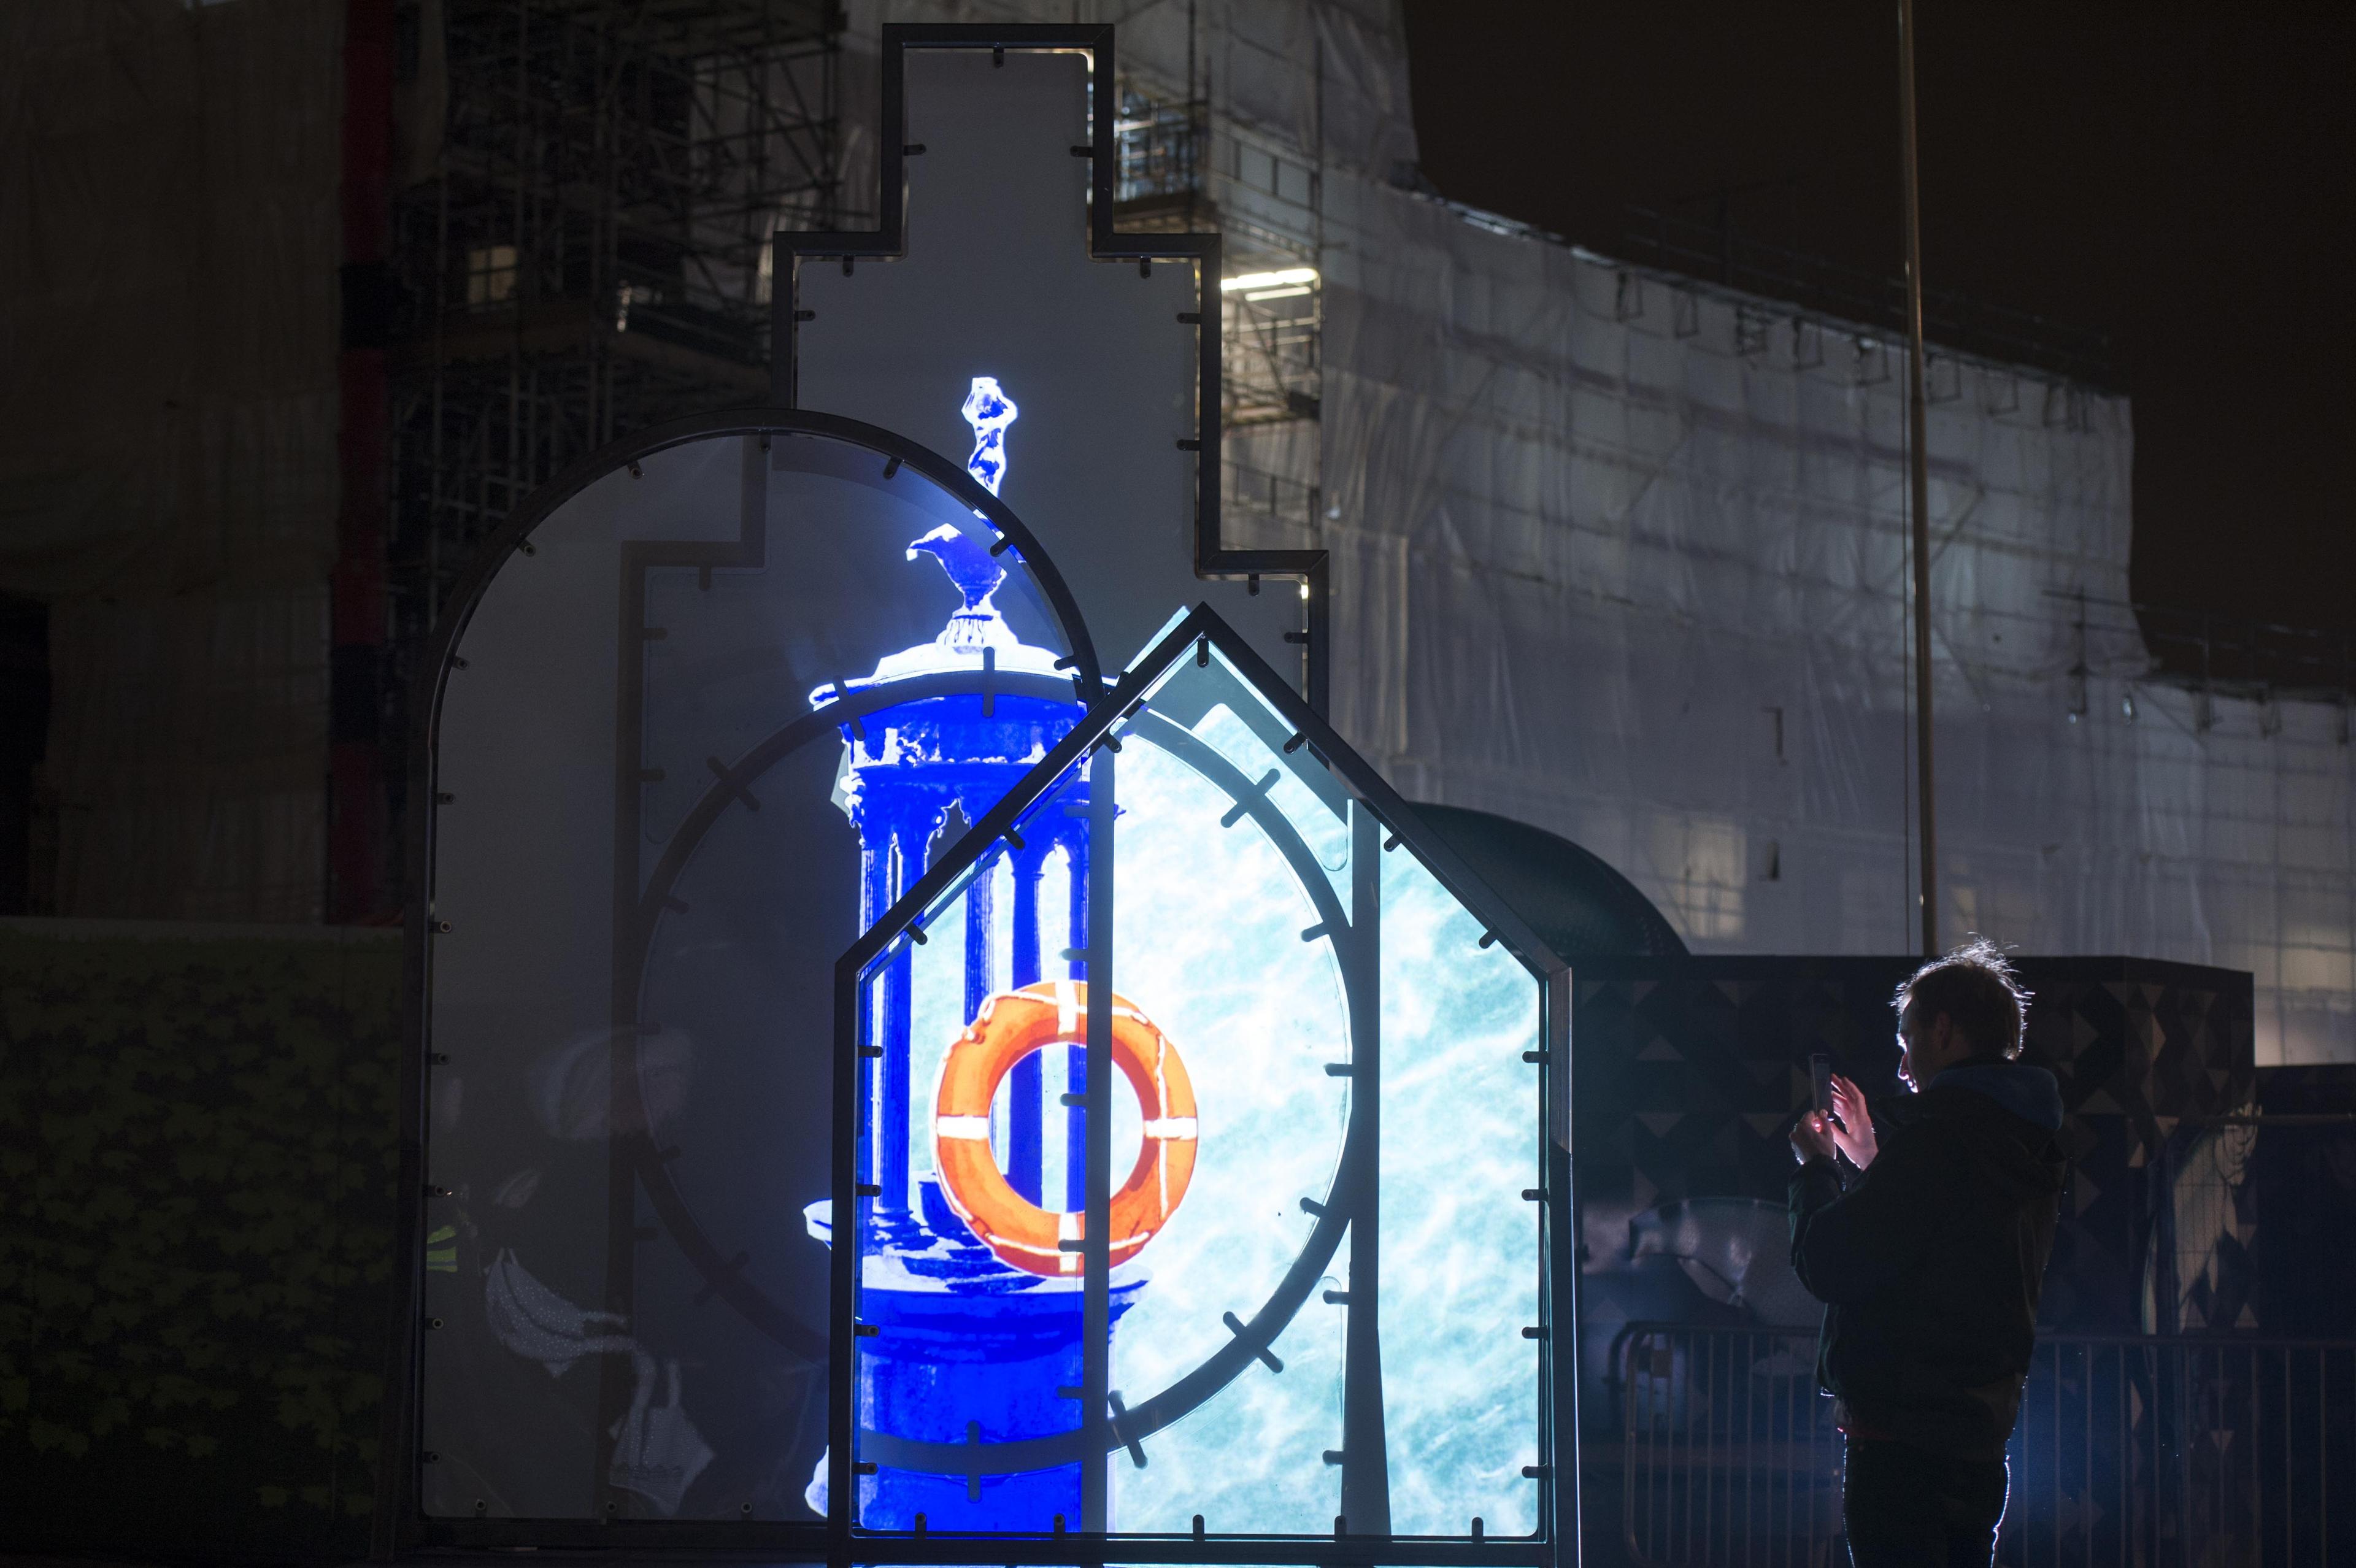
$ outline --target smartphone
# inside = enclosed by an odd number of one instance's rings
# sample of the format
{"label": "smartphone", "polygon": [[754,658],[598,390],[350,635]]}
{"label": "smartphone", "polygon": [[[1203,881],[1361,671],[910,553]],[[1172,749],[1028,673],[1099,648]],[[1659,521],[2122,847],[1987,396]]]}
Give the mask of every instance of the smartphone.
{"label": "smartphone", "polygon": [[1817,1053],[1809,1057],[1813,1086],[1813,1108],[1817,1115],[1829,1117],[1833,1113],[1832,1085],[1833,1060],[1828,1054]]}

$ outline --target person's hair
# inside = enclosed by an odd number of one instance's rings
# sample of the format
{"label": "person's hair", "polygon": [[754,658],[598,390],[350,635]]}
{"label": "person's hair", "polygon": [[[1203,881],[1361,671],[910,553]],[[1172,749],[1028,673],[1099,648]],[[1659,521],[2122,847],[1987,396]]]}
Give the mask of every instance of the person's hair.
{"label": "person's hair", "polygon": [[2002,950],[1986,937],[1976,936],[1922,965],[1898,987],[1892,1001],[1901,1018],[1910,1001],[1914,1006],[1920,1028],[1927,1029],[1933,1019],[1944,1013],[1977,1057],[2018,1058],[2024,1045],[2026,1010],[2032,995],[2020,985]]}

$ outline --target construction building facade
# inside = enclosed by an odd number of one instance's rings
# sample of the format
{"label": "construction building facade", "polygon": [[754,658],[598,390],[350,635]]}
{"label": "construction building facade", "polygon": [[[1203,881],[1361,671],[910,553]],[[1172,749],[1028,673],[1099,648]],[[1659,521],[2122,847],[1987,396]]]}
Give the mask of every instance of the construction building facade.
{"label": "construction building facade", "polygon": [[[18,364],[0,457],[0,571],[11,668],[27,693],[0,749],[12,843],[0,887],[31,913],[275,922],[391,920],[399,911],[407,675],[477,542],[541,484],[621,433],[705,408],[771,400],[771,233],[863,226],[876,197],[876,51],[883,21],[1119,21],[1119,223],[1226,237],[1225,528],[1230,544],[1329,552],[1333,720],[1408,796],[1513,816],[1582,843],[1635,881],[1696,950],[1837,954],[1903,950],[1913,932],[1902,352],[1871,303],[1806,295],[1667,235],[1607,257],[1440,199],[1418,176],[1402,27],[1386,0],[844,5],[820,0],[152,0],[119,9],[20,8],[0,46],[21,74],[0,240]],[[2356,1059],[2356,832],[2344,649],[2300,682],[2207,679],[2127,609],[2131,409],[2095,367],[1958,316],[1933,325],[1929,420],[1943,925],[2051,952],[2120,953],[2249,969],[2261,1062]]]}

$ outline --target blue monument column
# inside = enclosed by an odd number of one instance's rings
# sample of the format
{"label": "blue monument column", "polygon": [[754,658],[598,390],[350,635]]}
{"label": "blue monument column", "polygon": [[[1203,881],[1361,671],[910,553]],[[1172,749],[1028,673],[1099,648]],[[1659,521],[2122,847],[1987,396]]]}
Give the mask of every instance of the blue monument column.
{"label": "blue monument column", "polygon": [[[869,1179],[880,1193],[862,1202],[861,1318],[878,1331],[834,1352],[858,1354],[858,1425],[884,1437],[969,1447],[1078,1430],[1083,1290],[1078,1276],[1053,1278],[1009,1268],[979,1240],[941,1194],[933,1175],[912,1169],[912,1147],[931,1138],[931,1084],[912,1083],[913,949],[904,943],[861,998],[862,1043],[880,1047],[870,1087]],[[916,881],[950,811],[975,821],[1072,729],[1083,712],[1078,702],[998,692],[986,713],[980,695],[913,699],[870,712],[856,731],[847,725],[843,805],[862,837],[862,928],[873,926]],[[969,884],[962,929],[962,1022],[975,1019],[1002,973],[1011,990],[1057,974],[1085,978],[1085,963],[1062,954],[1087,945],[1087,821],[1086,783],[1074,780],[1006,854],[1012,901],[1001,955],[990,877]],[[997,1476],[906,1468],[883,1462],[861,1480],[857,1523],[871,1529],[913,1529],[920,1513],[931,1529],[1049,1530],[1080,1525],[1079,1465]],[[934,642],[890,656],[848,689],[873,691],[926,676],[991,669],[1065,677],[1054,652],[1020,643],[991,603],[1004,570],[973,537],[946,524],[911,544],[907,556],[933,555],[964,599]],[[1051,1115],[1041,1051],[1018,1063],[1008,1076],[1003,1167],[1015,1190],[1033,1202],[1076,1212],[1085,1208],[1084,1111],[1073,1104]],[[1007,469],[1006,430],[1019,412],[992,378],[976,378],[963,411],[977,433],[969,470],[995,494]],[[1066,910],[1042,909],[1047,869],[1060,852],[1066,876]],[[1064,1185],[1056,1204],[1044,1191],[1050,1128],[1059,1135]],[[1065,1047],[1066,1090],[1084,1090],[1086,1046]],[[830,1199],[806,1208],[810,1231],[831,1244]],[[1108,1306],[1116,1321],[1144,1282],[1115,1281]],[[808,1501],[823,1512],[825,1465],[821,1462]],[[844,694],[831,685],[812,695],[819,708]]]}

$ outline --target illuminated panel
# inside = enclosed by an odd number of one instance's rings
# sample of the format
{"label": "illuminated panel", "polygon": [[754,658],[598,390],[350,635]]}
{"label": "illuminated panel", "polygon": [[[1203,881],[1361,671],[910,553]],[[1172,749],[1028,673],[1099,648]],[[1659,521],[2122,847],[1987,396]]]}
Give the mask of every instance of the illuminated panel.
{"label": "illuminated panel", "polygon": [[[1542,1069],[1541,978],[1442,878],[1404,809],[1328,735],[1312,744],[1291,699],[1208,612],[1195,612],[1008,795],[1007,821],[991,816],[877,932],[852,995],[864,1067],[857,1283],[853,1458],[863,1467],[853,1524],[868,1532],[1103,1531],[1269,1536],[1395,1535],[1527,1540],[1545,1531],[1542,1344],[1523,1330],[1542,1322]],[[964,1064],[1039,1043],[1056,1065],[1037,1088],[1011,1097]],[[1110,1155],[1091,1176],[1083,1097],[1093,1061],[1112,1075]],[[1070,865],[1062,900],[1020,895],[1044,853]],[[1085,1246],[1091,1198],[1109,1212],[1107,1263],[1092,1275]],[[1052,1180],[1037,1181],[1012,1124],[1044,1125]],[[1086,999],[1100,985],[1116,998],[1108,1037],[1090,1045]],[[893,987],[906,968],[915,1025],[902,1043]],[[916,1091],[904,1107],[886,1088],[905,1051]],[[1025,987],[1027,955],[1061,945],[1045,980]],[[1167,1095],[1141,1061],[1173,1061]],[[1108,1391],[1093,1424],[1081,1393]]]}
{"label": "illuminated panel", "polygon": [[[1171,605],[1207,599],[1274,664],[1295,670],[1301,653],[1285,640],[1307,624],[1298,596],[1195,575],[1202,453],[1183,449],[1178,438],[1201,436],[1196,412],[1222,405],[1216,377],[1205,384],[1199,326],[1210,284],[1193,260],[1114,265],[1091,251],[1090,160],[1071,155],[1090,135],[1091,58],[1076,50],[915,48],[897,54],[887,46],[885,60],[905,65],[905,139],[926,150],[901,162],[894,190],[849,187],[851,208],[905,217],[901,254],[841,265],[825,237],[795,240],[776,275],[792,283],[794,389],[800,405],[878,423],[943,453],[965,452],[972,441],[957,402],[940,402],[936,388],[987,372],[1021,405],[1018,507],[1068,581],[1106,657],[1117,661],[1145,644]],[[1119,29],[1156,26],[1152,9]],[[1247,542],[1230,527],[1226,547]]]}
{"label": "illuminated panel", "polygon": [[[1076,720],[1071,617],[1044,599],[1036,563],[975,510],[989,490],[912,442],[791,416],[713,420],[712,432],[625,453],[545,508],[465,615],[434,727],[431,882],[438,922],[421,1008],[428,1026],[425,1233],[444,1233],[420,1286],[421,1359],[417,1505],[427,1519],[500,1530],[518,1544],[550,1540],[548,1521],[617,1519],[657,1529],[699,1521],[822,1533],[807,1488],[826,1446],[830,1254],[800,1211],[829,1186],[833,962],[942,847],[942,813],[979,815]],[[904,758],[958,732],[955,788],[891,825],[880,862],[865,853],[851,752],[893,734]],[[973,390],[963,374],[928,389],[950,420]],[[1003,493],[1019,505],[1024,479],[1000,464]]]}
{"label": "illuminated panel", "polygon": [[[1259,706],[1242,688],[1188,663],[1141,716],[1119,757],[1114,963],[1119,988],[1152,1008],[1184,1045],[1202,1102],[1202,1147],[1186,1205],[1139,1262],[1150,1280],[1114,1343],[1112,1384],[1130,1399],[1172,1385],[1234,1340],[1226,1316],[1247,1321],[1268,1301],[1311,1243],[1316,1221],[1299,1201],[1327,1200],[1339,1165],[1350,1084],[1324,1069],[1351,1060],[1349,1022],[1334,943],[1300,934],[1324,923],[1314,883],[1333,884],[1312,853],[1303,857],[1280,816],[1270,829],[1238,809],[1237,795],[1270,771],[1300,789],[1226,703]],[[1196,1512],[1219,1532],[1331,1531],[1336,1475],[1323,1455],[1341,1448],[1342,1310],[1312,1296],[1269,1347],[1285,1368],[1280,1376],[1257,1361],[1221,1394],[1145,1442],[1149,1466],[1115,1466],[1112,1522],[1119,1530],[1186,1531]],[[1318,1273],[1318,1291],[1341,1289],[1347,1269],[1339,1256]],[[1209,744],[1207,735],[1247,757],[1241,768]],[[1332,827],[1332,813],[1306,801]]]}
{"label": "illuminated panel", "polygon": [[1383,859],[1381,985],[1386,1135],[1381,1157],[1385,1401],[1390,1457],[1392,1526],[1398,1534],[1461,1534],[1476,1513],[1492,1534],[1526,1535],[1537,1526],[1537,1492],[1522,1470],[1541,1462],[1536,1422],[1540,1347],[1519,1331],[1539,1322],[1538,1215],[1522,1194],[1537,1185],[1537,1110],[1524,1051],[1539,1039],[1539,996],[1527,973],[1500,944],[1481,947],[1483,927],[1405,846]]}

